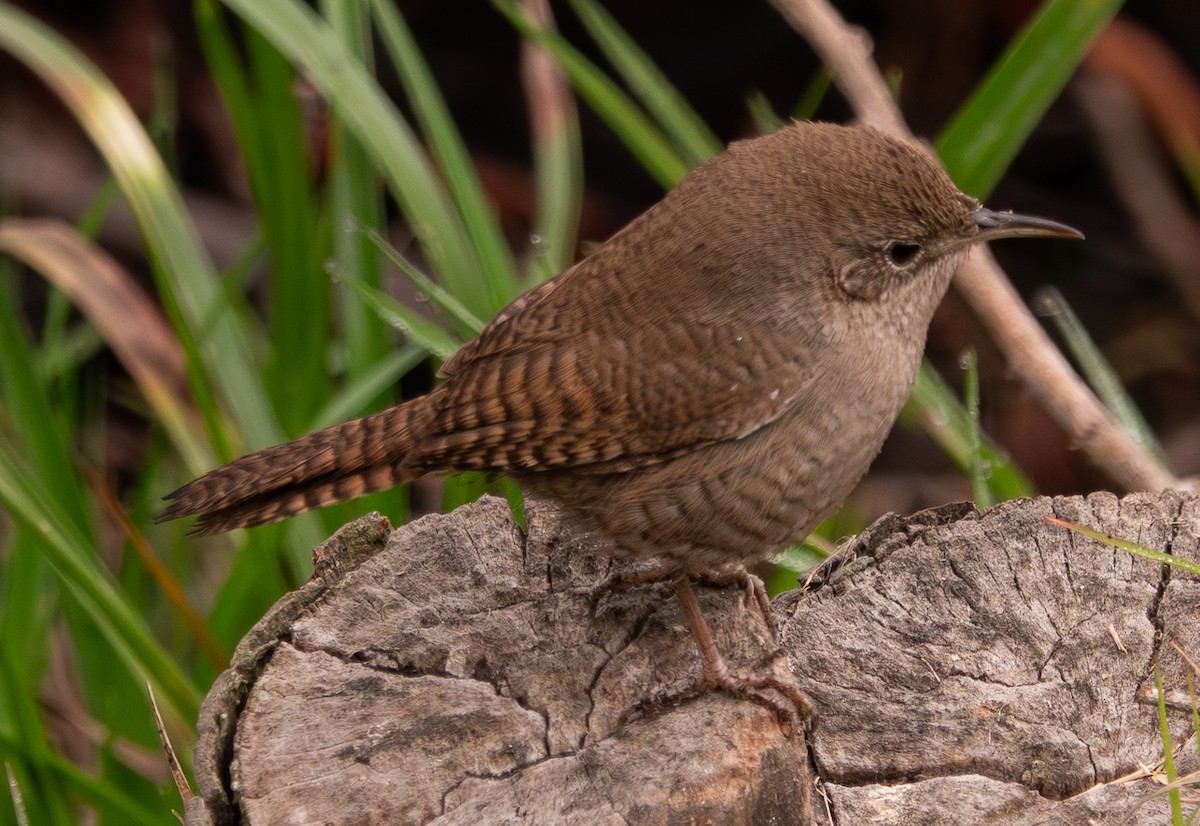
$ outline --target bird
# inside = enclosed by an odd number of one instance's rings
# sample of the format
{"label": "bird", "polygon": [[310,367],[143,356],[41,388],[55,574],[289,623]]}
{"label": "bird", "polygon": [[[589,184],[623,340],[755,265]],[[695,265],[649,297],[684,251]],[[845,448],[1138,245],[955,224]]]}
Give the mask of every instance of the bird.
{"label": "bird", "polygon": [[[175,490],[160,520],[196,515],[195,532],[207,534],[254,526],[414,480],[430,471],[477,470],[508,475],[529,493],[555,503],[571,524],[613,557],[652,560],[670,580],[700,651],[700,668],[676,696],[719,690],[807,719],[814,711],[796,681],[732,670],[715,644],[692,587],[692,576],[744,567],[803,537],[844,501],[879,451],[915,380],[932,316],[972,244],[1027,235],[1082,239],[1078,230],[1048,219],[990,210],[959,190],[927,150],[863,126],[796,121],[769,135],[738,141],[690,172],[674,189],[577,264],[511,301],[480,333],[443,364],[434,390],[385,410],[246,455]],[[765,618],[766,592],[754,585]]]}

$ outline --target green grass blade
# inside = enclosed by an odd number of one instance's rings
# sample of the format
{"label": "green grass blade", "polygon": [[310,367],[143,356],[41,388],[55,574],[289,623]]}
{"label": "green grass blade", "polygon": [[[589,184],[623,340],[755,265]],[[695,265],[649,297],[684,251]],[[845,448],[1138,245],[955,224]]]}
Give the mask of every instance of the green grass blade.
{"label": "green grass blade", "polygon": [[[338,114],[332,111],[326,164],[328,223],[332,230],[332,257],[326,265],[326,273],[347,272],[376,289],[382,289],[384,282],[383,256],[357,228],[364,227],[385,234],[388,221],[384,193],[368,151]],[[336,420],[343,420],[386,407],[396,400],[395,381],[400,374],[379,369],[381,365],[404,365],[404,372],[420,361],[420,357],[398,361],[393,358],[392,337],[382,319],[349,290],[334,289],[338,336],[328,357],[342,374],[346,385],[337,392],[337,399],[327,399],[304,429],[312,429],[313,420],[329,425],[335,421],[321,418],[331,409],[344,411]],[[374,36],[370,4],[343,2],[339,0],[322,0],[318,5],[331,30],[344,49],[370,73],[375,75]],[[369,510],[381,511],[398,523],[407,521],[407,492],[394,490],[374,494],[341,508],[332,509],[321,516],[328,527]],[[421,349],[410,343],[403,352],[417,352]],[[358,405],[352,409],[341,406],[348,402]]]}
{"label": "green grass blade", "polygon": [[[67,759],[48,750],[38,756],[35,764],[42,778],[51,778],[55,781],[54,790],[50,793],[61,808],[60,813],[53,817],[30,818],[29,823],[62,823],[70,826],[79,822],[69,804],[72,798],[78,798],[105,809],[112,815],[119,816],[121,823],[160,826],[163,822],[163,813],[150,811],[139,802],[125,794],[114,784],[92,776]],[[0,736],[0,758],[7,764],[25,757],[30,764],[35,762],[27,752],[29,743],[21,737]]]}
{"label": "green grass blade", "polygon": [[1163,772],[1167,780],[1169,805],[1173,824],[1183,824],[1183,816],[1180,792],[1176,784],[1178,777],[1167,709],[1161,670],[1155,665],[1155,682],[1157,697],[1157,719],[1163,750]]}
{"label": "green grass blade", "polygon": [[28,670],[23,668],[11,650],[0,648],[0,710],[4,733],[13,738],[15,748],[5,748],[4,739],[0,739],[0,753],[19,787],[13,801],[18,820],[23,813],[31,822],[73,824],[72,813],[67,800],[65,784],[45,768],[45,763],[53,753],[42,721],[37,699],[37,685],[30,683]]}
{"label": "green grass blade", "polygon": [[496,217],[492,211],[466,147],[450,115],[448,108],[411,32],[393,1],[375,0],[372,7],[382,41],[398,71],[400,79],[461,215],[471,241],[482,260],[488,304],[472,302],[473,308],[490,316],[501,309],[519,292],[517,269]]}
{"label": "green grass blade", "polygon": [[[353,273],[372,288],[381,289],[383,285],[382,254],[357,228],[366,227],[381,233],[385,231],[387,220],[383,192],[367,151],[348,126],[333,113],[329,179],[330,221],[333,231],[333,271]],[[375,367],[392,349],[385,323],[352,293],[342,290],[335,292],[340,318],[342,360],[346,377],[353,384],[375,371]],[[347,50],[369,68],[373,68],[373,50],[369,7],[359,3],[346,3],[341,0],[322,0],[321,8],[331,27]],[[382,386],[376,399],[364,399],[361,407],[347,412],[343,418],[350,418],[364,410],[378,408],[388,400]]]}
{"label": "green grass blade", "polygon": [[608,12],[594,0],[569,0],[571,6],[607,59],[648,112],[673,141],[685,161],[691,166],[698,165],[724,148],[721,141],[643,50],[625,33]]}
{"label": "green grass blade", "polygon": [[411,340],[442,361],[447,359],[462,346],[463,340],[455,339],[440,326],[417,313],[386,294],[350,277],[342,276],[339,281],[359,295],[361,300],[389,324],[404,332]]}
{"label": "green grass blade", "polygon": [[982,511],[994,504],[988,481],[990,469],[983,455],[982,442],[982,430],[980,420],[980,402],[978,360],[973,349],[969,349],[963,357],[964,379],[964,394],[968,425],[969,473],[975,505]]}
{"label": "green grass blade", "polygon": [[987,197],[1043,115],[1067,83],[1096,35],[1103,29],[1122,5],[1122,0],[1049,0],[1016,38],[938,138],[935,149],[952,177],[964,191],[982,199]]}
{"label": "green grass blade", "polygon": [[[569,268],[575,261],[579,221],[582,210],[584,179],[582,145],[578,110],[567,79],[551,55],[527,40],[522,46],[522,73],[531,127],[536,202],[533,223],[532,257],[528,263],[529,274],[534,281],[541,281]],[[548,3],[535,8],[534,15],[545,14],[539,21],[545,28],[553,25]]]}
{"label": "green grass blade", "polygon": [[1200,563],[1150,548],[1131,541],[1050,516],[1045,515],[1046,520],[1104,544],[1161,564],[1168,565],[1194,575],[1200,575]]}
{"label": "green grass blade", "polygon": [[456,295],[469,295],[484,279],[482,265],[468,234],[427,157],[419,139],[361,62],[345,48],[335,31],[304,4],[291,0],[263,3],[258,0],[222,0],[229,7],[258,30],[305,72],[379,167],[433,270]]}
{"label": "green grass blade", "polygon": [[[921,426],[963,473],[970,473],[973,452],[970,420],[967,412],[951,390],[927,361],[922,361],[913,389],[900,417],[903,423]],[[994,499],[1002,500],[1035,495],[1034,486],[1017,465],[996,445],[982,435],[978,450],[979,460],[988,470],[988,486]]]}
{"label": "green grass blade", "polygon": [[379,409],[373,402],[396,384],[399,379],[426,358],[428,354],[424,348],[414,342],[410,342],[385,354],[370,370],[361,373],[330,400],[319,412],[309,426],[309,430],[319,429],[359,416],[363,411]]}
{"label": "green grass blade", "polygon": [[240,49],[215,7],[206,2],[195,6],[200,40],[229,115],[243,157],[271,267],[271,323],[267,329],[271,355],[266,370],[266,383],[285,432],[295,434],[331,392],[325,356],[331,327],[329,278],[324,271],[322,243],[327,243],[325,234],[318,231],[318,208],[310,180],[308,149],[300,107],[295,94],[293,69],[276,49],[257,32],[250,30],[242,38],[244,49]]}
{"label": "green grass blade", "polygon": [[[211,466],[212,456],[199,434],[204,430],[193,413],[191,402],[178,379],[183,369],[175,337],[162,320],[155,302],[113,258],[68,225],[52,219],[10,219],[0,220],[0,250],[27,263],[60,291],[55,293],[77,309],[91,324],[78,328],[89,333],[102,332],[104,340],[122,362],[157,419],[169,435],[191,471],[199,472]],[[63,345],[63,335],[45,327],[39,352],[62,363],[70,359],[57,352]],[[50,398],[64,390],[46,385],[45,395]],[[77,380],[73,369],[60,377],[67,382]],[[33,422],[25,422],[19,430],[28,433]]]}
{"label": "green grass blade", "polygon": [[[91,138],[113,172],[145,236],[161,294],[169,309],[177,308],[182,317],[172,318],[183,337],[186,329],[201,330],[210,317],[216,318],[212,333],[206,337],[206,349],[222,369],[212,373],[223,390],[223,398],[246,437],[261,444],[278,440],[279,432],[263,393],[257,370],[250,364],[246,333],[229,314],[214,312],[221,298],[212,265],[202,249],[178,191],[169,178],[165,166],[128,105],[111,84],[79,51],[38,21],[11,6],[0,3],[0,46],[29,67],[60,97]],[[193,383],[193,391],[202,399],[208,396],[203,383]]]}
{"label": "green grass blade", "polygon": [[265,371],[269,390],[285,432],[294,435],[329,396],[331,386],[326,365],[331,326],[331,284],[323,265],[329,242],[327,227],[319,220],[303,118],[294,90],[295,78],[292,68],[275,46],[253,31],[245,36],[249,59],[247,67],[255,83],[254,112],[241,113],[247,124],[242,133],[253,132],[262,149],[247,167],[273,271],[270,326],[272,354]]}
{"label": "green grass blade", "polygon": [[1053,287],[1045,287],[1039,291],[1035,299],[1039,314],[1050,319],[1089,384],[1104,404],[1130,436],[1136,442],[1165,469],[1169,468],[1169,462],[1149,425],[1131,398],[1114,370],[1104,357],[1059,290]]}
{"label": "green grass blade", "polygon": [[748,94],[745,100],[745,106],[753,124],[756,133],[760,135],[771,134],[783,126],[785,122],[774,109],[766,95],[760,90],[755,90]]}
{"label": "green grass blade", "polygon": [[[88,529],[86,498],[75,472],[68,446],[73,442],[69,435],[71,427],[62,405],[52,405],[48,394],[35,375],[32,351],[16,312],[18,304],[12,279],[4,278],[0,284],[0,387],[3,391],[4,413],[13,431],[22,434],[22,453],[32,464],[33,469],[72,525],[81,530]],[[0,443],[0,452],[7,447]]]}
{"label": "green grass blade", "polygon": [[372,230],[366,230],[366,237],[381,251],[407,276],[416,288],[439,308],[449,316],[451,320],[472,337],[480,332],[486,324],[484,320],[474,314],[454,295],[434,282],[408,261],[380,235]]}
{"label": "green grass blade", "polygon": [[582,208],[583,180],[583,157],[579,122],[572,106],[572,112],[557,125],[552,133],[535,137],[533,160],[537,203],[533,226],[534,230],[535,280],[540,281],[564,271],[574,263],[579,219]]}
{"label": "green grass blade", "polygon": [[0,451],[0,500],[10,515],[40,539],[39,546],[49,562],[132,672],[141,680],[149,679],[177,715],[184,720],[194,720],[200,700],[196,689],[154,639],[134,609],[96,562],[92,550],[93,544],[73,526],[48,492],[38,485],[39,478],[32,469],[17,462],[10,446]]}
{"label": "green grass blade", "polygon": [[794,120],[810,120],[814,117],[820,105],[825,99],[832,84],[832,76],[826,67],[820,66],[812,78],[790,114],[790,118]]}
{"label": "green grass blade", "polygon": [[650,174],[665,188],[673,187],[690,170],[690,165],[646,114],[601,71],[577,50],[556,33],[540,28],[529,19],[525,11],[514,0],[493,0],[493,4],[522,35],[543,48],[556,59],[577,92],[623,140],[630,151]]}
{"label": "green grass blade", "polygon": [[[39,684],[47,666],[50,653],[46,642],[53,632],[53,615],[50,609],[56,598],[54,575],[43,557],[26,542],[26,537],[18,530],[7,536],[7,545],[0,557],[0,650],[10,652],[22,666],[22,673],[28,676],[31,686],[19,686],[32,696],[33,686]],[[0,716],[4,713],[5,704],[0,702]],[[0,730],[10,730],[0,723]]]}
{"label": "green grass blade", "polygon": [[[786,571],[789,576],[801,575],[825,561],[831,554],[832,550],[807,541],[790,547],[770,558],[771,563]],[[793,586],[789,584],[778,588],[784,590]]]}

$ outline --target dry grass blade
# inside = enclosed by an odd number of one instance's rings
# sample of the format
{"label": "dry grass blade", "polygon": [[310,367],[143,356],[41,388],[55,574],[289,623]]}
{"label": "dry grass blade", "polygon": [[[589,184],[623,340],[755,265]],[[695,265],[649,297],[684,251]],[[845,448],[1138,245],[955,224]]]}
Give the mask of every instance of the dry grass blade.
{"label": "dry grass blade", "polygon": [[146,686],[155,721],[156,729],[164,755],[167,759],[171,775],[184,803],[193,797],[193,793],[178,760],[161,716],[152,686],[148,681]]}
{"label": "dry grass blade", "polygon": [[20,826],[28,826],[29,819],[24,806],[23,797],[20,786],[13,771],[11,763],[5,761],[5,767],[8,784],[9,793],[12,801],[17,824]]}
{"label": "dry grass blade", "polygon": [[190,462],[200,469],[212,463],[210,455],[193,434],[203,432],[204,425],[190,400],[186,381],[184,357],[177,341],[158,308],[134,280],[110,255],[84,237],[70,225],[53,219],[7,219],[0,223],[0,249],[27,264],[61,289],[102,334]]}
{"label": "dry grass blade", "polygon": [[1169,644],[1179,655],[1191,670],[1195,673],[1197,677],[1200,677],[1200,665],[1191,657],[1176,643],[1172,640]]}

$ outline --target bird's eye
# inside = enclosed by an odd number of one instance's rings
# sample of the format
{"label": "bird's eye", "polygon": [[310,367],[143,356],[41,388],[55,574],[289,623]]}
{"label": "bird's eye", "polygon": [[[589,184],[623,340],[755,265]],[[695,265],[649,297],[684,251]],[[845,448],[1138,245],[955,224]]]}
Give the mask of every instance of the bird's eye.
{"label": "bird's eye", "polygon": [[885,251],[890,263],[898,267],[904,267],[911,263],[917,257],[921,250],[921,245],[914,243],[896,242],[889,245]]}

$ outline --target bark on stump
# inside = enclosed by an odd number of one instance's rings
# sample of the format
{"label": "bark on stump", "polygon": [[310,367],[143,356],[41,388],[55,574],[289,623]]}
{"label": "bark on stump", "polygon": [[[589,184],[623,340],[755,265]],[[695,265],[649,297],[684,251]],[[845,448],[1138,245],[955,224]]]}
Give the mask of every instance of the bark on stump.
{"label": "bark on stump", "polygon": [[[1140,771],[1161,763],[1162,747],[1153,698],[1155,667],[1162,671],[1174,743],[1193,737],[1183,661],[1172,642],[1194,657],[1200,652],[1200,581],[1045,523],[1048,513],[1196,561],[1200,510],[1193,496],[1167,493],[1008,502],[981,515],[967,504],[880,519],[798,589],[774,601],[787,660],[819,710],[816,731],[786,737],[769,711],[716,693],[617,722],[621,713],[654,687],[680,678],[697,665],[694,644],[670,591],[646,586],[614,594],[599,587],[618,567],[569,534],[545,505],[527,503],[527,531],[520,531],[503,501],[492,498],[393,531],[378,515],[351,522],[317,550],[314,579],[284,599],[249,633],[202,706],[196,750],[197,796],[186,809],[189,824],[352,823],[631,823],[926,824],[1167,823],[1167,800],[1158,779]],[[738,589],[700,588],[702,607],[731,663],[749,664],[773,647],[760,619],[742,609]],[[1194,741],[1182,756],[1181,772],[1195,770]]]}

